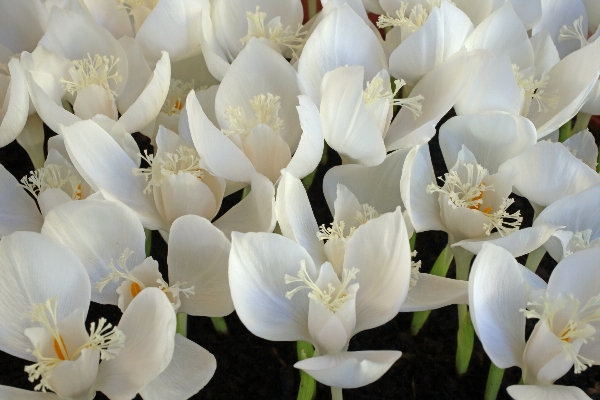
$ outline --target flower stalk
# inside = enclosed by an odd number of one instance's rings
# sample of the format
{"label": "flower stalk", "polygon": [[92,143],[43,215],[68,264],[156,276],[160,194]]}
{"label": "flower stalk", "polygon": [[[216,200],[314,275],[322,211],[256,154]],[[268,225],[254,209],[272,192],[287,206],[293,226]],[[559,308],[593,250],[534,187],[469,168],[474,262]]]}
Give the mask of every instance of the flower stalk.
{"label": "flower stalk", "polygon": [[211,317],[211,320],[215,329],[219,334],[224,335],[228,335],[229,333],[227,325],[223,317]]}
{"label": "flower stalk", "polygon": [[498,367],[492,362],[490,365],[485,391],[484,400],[495,400],[499,391],[502,381],[504,373],[504,369]]}
{"label": "flower stalk", "polygon": [[[458,308],[459,328],[457,336],[457,344],[456,365],[458,374],[461,375],[467,371],[472,353],[474,341],[474,330],[467,306],[466,304],[459,304]],[[472,253],[460,247],[453,247],[452,250],[454,254],[456,266],[456,280],[469,280],[470,263],[473,257]]]}
{"label": "flower stalk", "polygon": [[[315,397],[316,391],[316,381],[308,374],[302,370],[300,370],[300,384],[297,399],[300,400],[311,400]],[[297,341],[297,348],[298,360],[301,361],[313,357],[314,353],[314,347],[310,343],[303,341]]]}
{"label": "flower stalk", "polygon": [[526,267],[530,270],[535,273],[541,261],[546,253],[546,250],[544,246],[540,246],[540,247],[533,251],[529,254],[526,263]]}

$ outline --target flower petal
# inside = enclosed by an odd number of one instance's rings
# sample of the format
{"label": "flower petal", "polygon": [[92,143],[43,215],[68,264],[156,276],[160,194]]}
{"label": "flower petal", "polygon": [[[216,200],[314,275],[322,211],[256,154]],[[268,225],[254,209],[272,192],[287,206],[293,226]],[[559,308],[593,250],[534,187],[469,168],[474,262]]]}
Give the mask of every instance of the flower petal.
{"label": "flower petal", "polygon": [[18,181],[0,164],[0,237],[8,235],[16,231],[28,231],[39,232],[43,223],[43,219],[34,200],[20,186]]}
{"label": "flower petal", "polygon": [[302,132],[298,146],[293,156],[286,169],[289,173],[298,178],[301,179],[308,175],[317,168],[323,154],[324,142],[323,130],[321,122],[321,117],[317,108],[308,96],[298,95],[299,103],[297,107],[297,111],[299,115]]}
{"label": "flower petal", "polygon": [[468,282],[423,273],[419,273],[416,286],[410,288],[406,298],[400,310],[402,312],[409,312],[431,310],[454,304],[468,304]]}
{"label": "flower petal", "polygon": [[13,141],[23,129],[27,120],[29,108],[29,96],[26,81],[22,67],[17,59],[11,59],[8,63],[8,68],[10,75],[10,81],[7,96],[2,102],[8,102],[3,107],[0,113],[2,117],[0,123],[0,148]]}
{"label": "flower petal", "polygon": [[507,388],[508,393],[514,400],[589,400],[590,398],[580,388],[573,386],[549,385],[512,385]]}

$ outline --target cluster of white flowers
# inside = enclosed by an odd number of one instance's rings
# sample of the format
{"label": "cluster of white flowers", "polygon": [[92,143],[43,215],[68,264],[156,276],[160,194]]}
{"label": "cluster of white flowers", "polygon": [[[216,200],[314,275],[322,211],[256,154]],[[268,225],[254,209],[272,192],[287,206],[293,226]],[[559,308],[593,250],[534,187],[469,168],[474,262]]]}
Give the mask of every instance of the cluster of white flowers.
{"label": "cluster of white flowers", "polygon": [[[252,334],[273,341],[305,341],[315,349],[294,366],[332,389],[333,399],[341,399],[341,389],[365,386],[380,378],[402,354],[398,351],[349,351],[349,342],[356,333],[385,324],[401,312],[417,312],[459,304],[458,371],[467,369],[475,332],[496,368],[521,367],[524,384],[507,388],[513,399],[588,398],[580,388],[552,385],[573,367],[575,374],[600,363],[600,179],[597,172],[598,146],[587,128],[591,115],[600,115],[600,3],[596,0],[326,0],[315,15],[304,15],[302,0],[19,0],[0,3],[0,148],[15,140],[26,150],[35,169],[26,177],[15,177],[0,164],[0,350],[32,362],[25,370],[36,392],[0,386],[0,398],[91,399],[99,390],[112,399],[188,399],[207,384],[218,366],[213,355],[177,331],[178,315],[224,317],[234,311]],[[448,233],[448,254],[456,261],[456,279],[420,272],[408,239],[430,229]],[[329,145],[343,161],[323,174],[323,191],[334,221],[329,225],[318,225],[306,191]],[[103,319],[84,327],[90,301],[118,306],[123,314],[117,327]],[[144,245],[153,230],[168,242],[167,277]],[[447,172],[436,178],[428,144],[437,134]],[[513,195],[524,197],[535,210],[533,225],[525,229]],[[558,263],[547,283],[534,273],[545,251]],[[141,151],[132,133],[146,136],[152,150]],[[525,341],[525,319],[539,320]],[[221,207],[227,196],[241,200],[232,207]],[[514,259],[529,254],[526,268]],[[55,133],[45,142],[44,125]],[[315,0],[304,3],[314,11]]]}

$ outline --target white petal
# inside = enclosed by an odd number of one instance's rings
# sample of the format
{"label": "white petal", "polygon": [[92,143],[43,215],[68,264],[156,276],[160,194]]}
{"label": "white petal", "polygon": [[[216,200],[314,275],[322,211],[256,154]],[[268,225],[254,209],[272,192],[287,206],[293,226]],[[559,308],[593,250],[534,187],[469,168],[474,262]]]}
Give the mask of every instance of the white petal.
{"label": "white petal", "polygon": [[99,350],[94,350],[83,348],[78,359],[74,361],[65,361],[58,364],[52,371],[52,375],[49,380],[52,390],[59,394],[64,398],[85,398],[93,391],[93,387],[99,366],[100,354]]}
{"label": "white petal", "polygon": [[338,184],[343,184],[355,195],[361,204],[368,203],[380,214],[394,211],[398,205],[403,206],[400,194],[400,179],[402,172],[402,167],[410,149],[405,149],[389,153],[383,162],[377,166],[370,167],[354,164],[336,166],[326,172],[323,182],[323,190],[330,209],[333,214],[333,206],[336,196]]}
{"label": "white petal", "polygon": [[180,293],[181,307],[179,311],[192,315],[218,317],[230,314],[234,309],[229,287],[228,272],[229,253],[231,245],[223,233],[215,227],[206,219],[193,215],[189,215],[178,218],[173,224],[169,236],[169,249],[167,260],[169,271],[169,283],[172,285],[178,282],[184,287],[194,286],[195,294],[188,297]]}
{"label": "white petal", "polygon": [[297,108],[302,129],[302,134],[297,148],[291,160],[286,169],[289,173],[298,178],[301,179],[308,175],[317,168],[321,159],[323,153],[324,141],[323,130],[321,122],[321,117],[317,108],[308,96],[300,95],[298,97],[300,105]]}
{"label": "white petal", "polygon": [[300,291],[290,299],[286,299],[286,293],[294,289],[294,285],[286,285],[285,275],[297,276],[301,261],[305,262],[308,274],[312,280],[316,280],[316,271],[311,257],[302,247],[288,239],[279,235],[260,233],[249,233],[245,234],[233,233],[232,238],[232,245],[229,264],[229,280],[236,312],[246,327],[255,335],[269,340],[280,341],[302,340],[312,341],[308,330],[308,317],[309,299],[306,292]]}
{"label": "white petal", "polygon": [[216,361],[214,356],[209,352],[200,346],[186,338],[176,333],[174,351],[172,360],[168,367],[156,378],[140,391],[140,394],[144,400],[161,400],[165,399],[178,400],[184,400],[192,397],[206,385],[212,377],[216,369]]}
{"label": "white petal", "polygon": [[387,59],[382,47],[374,33],[354,11],[347,5],[342,5],[329,13],[318,25],[305,44],[302,54],[298,63],[298,73],[303,85],[303,93],[309,96],[317,106],[320,105],[321,93],[321,84],[324,74],[338,67],[360,65],[365,68],[365,78],[368,82],[380,71],[387,68]]}
{"label": "white petal", "polygon": [[87,273],[73,252],[45,236],[30,232],[17,232],[3,238],[0,242],[0,268],[3,278],[0,282],[0,318],[3,322],[3,328],[0,334],[0,348],[10,354],[28,360],[36,360],[27,350],[32,345],[24,333],[25,328],[36,325],[26,317],[32,305],[44,302],[50,298],[58,296],[57,319],[61,320],[79,307],[88,310],[91,290]]}
{"label": "white petal", "polygon": [[505,249],[489,244],[485,244],[473,263],[469,279],[469,306],[474,327],[477,334],[486,352],[495,365],[501,368],[507,368],[513,366],[520,366],[525,346],[525,316],[520,310],[526,307],[527,297],[517,262]]}
{"label": "white petal", "polygon": [[10,75],[10,82],[6,99],[2,101],[6,103],[0,111],[0,148],[3,147],[14,140],[24,128],[26,122],[29,109],[29,96],[27,89],[26,81],[22,67],[17,59],[13,59],[7,63]]}
{"label": "white petal", "polygon": [[360,286],[356,298],[356,309],[357,321],[355,333],[381,325],[393,318],[399,311],[409,289],[411,269],[410,248],[403,218],[399,208],[394,212],[385,214],[366,223],[358,228],[348,241],[344,261],[344,268],[349,270],[354,267],[360,269],[356,279]]}
{"label": "white petal", "polygon": [[436,309],[453,304],[468,304],[468,282],[423,273],[419,273],[416,285],[409,289],[407,296],[400,310],[402,312],[410,312]]}
{"label": "white petal", "polygon": [[0,397],[8,399],[31,400],[59,400],[60,398],[56,394],[49,392],[45,393],[39,392],[29,391],[12,387],[0,385]]}
{"label": "white petal", "polygon": [[546,73],[561,60],[549,33],[545,30],[542,30],[531,37],[531,43],[533,48],[534,54],[536,71],[535,76],[536,80],[540,78],[542,73]]}
{"label": "white petal", "polygon": [[43,219],[34,200],[19,186],[19,182],[0,164],[0,237],[11,234],[16,231],[28,231],[39,232],[43,223]]}
{"label": "white petal", "polygon": [[118,117],[118,112],[114,101],[111,97],[111,93],[105,88],[96,84],[92,84],[77,91],[77,96],[73,105],[73,111],[76,116],[82,119],[90,119],[99,114],[105,115],[112,119],[116,120]]}
{"label": "white petal", "polygon": [[319,229],[310,204],[306,191],[303,186],[301,181],[285,171],[284,170],[281,180],[277,189],[276,210],[276,214],[282,234],[300,244],[311,256],[316,265],[322,265],[327,259],[324,252],[323,242],[317,238],[317,233]]}
{"label": "white petal", "polygon": [[146,183],[143,177],[133,175],[133,169],[137,167],[129,157],[107,133],[95,123],[91,121],[83,121],[74,125],[61,127],[68,153],[76,168],[86,180],[99,187],[105,198],[122,202],[136,212],[143,225],[150,229],[163,229],[163,223],[154,203],[152,196],[143,193]]}
{"label": "white petal", "polygon": [[[127,84],[123,92],[116,99],[116,103],[119,110],[123,112],[129,108],[135,101],[151,79],[152,75],[152,71],[144,56],[143,49],[137,41],[131,36],[120,37],[119,42],[126,52],[128,59],[128,68],[136,73],[128,75]],[[128,20],[129,25],[131,25]]]}
{"label": "white petal", "polygon": [[119,124],[129,133],[137,132],[153,120],[159,113],[163,105],[169,90],[171,73],[171,67],[168,53],[163,52],[161,58],[157,63],[150,80],[133,104],[125,110],[121,110],[123,113],[119,119]]}
{"label": "white petal", "polygon": [[275,201],[274,197],[275,191],[273,184],[265,177],[255,172],[251,182],[251,190],[249,194],[220,218],[214,222],[215,226],[225,233],[228,238],[231,236],[231,232],[235,231],[242,232],[272,232],[276,224],[275,211]]}
{"label": "white petal", "polygon": [[[573,362],[568,360],[564,343],[550,328],[545,320],[540,320],[536,325],[529,338],[523,356],[523,368],[527,370],[524,374],[524,380],[526,384],[534,384],[538,383],[547,384],[552,383],[567,373],[573,366]],[[577,353],[579,349],[574,347],[573,350]]]}
{"label": "white petal", "polygon": [[502,163],[518,155],[526,149],[534,145],[537,141],[537,135],[534,125],[527,119],[518,115],[502,114],[475,114],[471,115],[463,115],[452,118],[441,126],[439,140],[444,160],[449,170],[456,163],[459,152],[464,144],[474,155],[478,163],[486,168],[490,174],[495,174]]}
{"label": "white petal", "polygon": [[224,77],[230,66],[228,58],[218,41],[216,37],[210,14],[210,10],[201,11],[200,24],[200,33],[199,38],[201,43],[202,51],[207,67],[210,72],[217,80],[221,81]]}
{"label": "white petal", "polygon": [[507,391],[512,398],[516,400],[589,400],[590,398],[580,388],[573,386],[549,385],[512,385],[507,388]]}
{"label": "white petal", "polygon": [[579,43],[575,40],[558,41],[560,29],[563,25],[572,26],[574,21],[583,15],[583,20],[584,32],[587,32],[587,13],[583,2],[579,0],[560,0],[556,1],[548,0],[541,0],[542,17],[539,23],[533,27],[532,31],[533,35],[542,30],[547,30],[553,40],[562,60],[569,54],[579,49]]}
{"label": "white petal", "polygon": [[525,197],[530,201],[542,206],[546,206],[567,195],[578,193],[590,187],[600,183],[600,178],[597,173],[571,154],[562,144],[540,141],[534,146],[525,151],[518,156],[500,165],[499,172],[514,173],[514,187]]}
{"label": "white petal", "polygon": [[482,238],[463,240],[452,245],[462,247],[471,252],[477,254],[481,251],[484,243],[490,243],[503,248],[509,252],[514,257],[519,257],[529,253],[543,245],[560,227],[545,223],[540,223],[533,227],[521,229],[503,237],[495,233],[489,236]]}
{"label": "white petal", "polygon": [[128,261],[128,268],[131,270],[145,259],[145,236],[143,228],[136,215],[128,208],[115,202],[91,200],[71,202],[55,209],[46,217],[42,229],[42,233],[69,248],[77,255],[86,269],[92,285],[92,300],[102,304],[111,304],[116,305],[118,297],[116,290],[120,282],[109,282],[101,293],[93,286],[98,282],[107,278],[111,272],[109,265],[111,262],[116,263],[127,248],[133,252]]}
{"label": "white petal", "polygon": [[212,124],[205,114],[194,93],[191,91],[186,100],[186,104],[191,134],[194,144],[201,158],[212,174],[237,182],[250,182],[255,169],[250,161],[238,147]]}
{"label": "white petal", "polygon": [[311,358],[297,362],[294,367],[301,369],[321,383],[332,387],[347,388],[355,388],[367,385],[379,379],[400,357],[402,353],[398,351],[359,351],[357,352],[342,352],[335,354],[316,357]]}
{"label": "white petal", "polygon": [[47,189],[38,196],[38,204],[43,217],[45,218],[50,211],[54,208],[62,204],[72,201],[71,197],[61,189],[49,188],[51,189]]}
{"label": "white petal", "polygon": [[403,107],[393,121],[385,138],[387,151],[412,147],[430,140],[435,133],[435,126],[457,101],[463,91],[469,76],[468,56],[466,50],[461,50],[449,58],[445,62],[434,68],[423,77],[411,91],[411,97],[421,95],[425,98],[421,101],[422,107],[422,114],[416,118],[408,108]]}
{"label": "white petal", "polygon": [[135,297],[125,311],[118,326],[125,336],[125,344],[117,356],[110,360],[105,360],[100,364],[96,384],[96,388],[112,399],[120,400],[131,399],[148,384],[155,379],[167,368],[173,356],[176,321],[176,317],[171,304],[163,292],[157,288],[146,288]]}
{"label": "white petal", "polygon": [[15,4],[5,9],[0,17],[0,37],[2,37],[2,44],[10,49],[12,53],[19,53],[22,51],[32,51],[37,45],[44,32],[46,25],[47,13],[42,3],[35,1],[23,1]]}
{"label": "white petal", "polygon": [[593,135],[587,129],[572,136],[562,143],[580,160],[581,160],[592,169],[595,170],[597,166],[598,154],[598,149]]}
{"label": "white petal", "polygon": [[402,176],[400,183],[400,189],[404,205],[416,232],[420,232],[430,230],[441,230],[445,232],[446,228],[441,218],[441,212],[437,194],[428,194],[426,190],[427,185],[436,181],[429,153],[429,149],[428,145],[414,147],[409,153],[404,164]]}
{"label": "white petal", "polygon": [[291,159],[291,154],[289,145],[283,140],[281,136],[266,124],[261,124],[252,129],[249,135],[242,139],[244,153],[253,165],[257,172],[267,177],[274,183],[279,179],[281,169],[285,168],[289,163]]}

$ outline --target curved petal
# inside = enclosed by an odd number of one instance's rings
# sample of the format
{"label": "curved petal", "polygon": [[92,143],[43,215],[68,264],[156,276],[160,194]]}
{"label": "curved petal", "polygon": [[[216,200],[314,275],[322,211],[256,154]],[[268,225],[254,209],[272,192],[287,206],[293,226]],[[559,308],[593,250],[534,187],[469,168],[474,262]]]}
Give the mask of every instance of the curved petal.
{"label": "curved petal", "polygon": [[[546,320],[540,320],[536,325],[528,339],[523,358],[524,368],[525,370],[523,379],[526,384],[550,384],[566,374],[573,366],[573,362],[569,360],[568,354],[565,348],[564,343],[550,328]],[[578,352],[579,350],[574,343],[573,351]]]}
{"label": "curved petal", "polygon": [[521,366],[523,354],[525,349],[525,316],[520,310],[526,308],[527,296],[517,261],[506,250],[490,244],[485,244],[473,263],[469,279],[469,307],[475,330],[486,352],[495,365],[501,368],[507,368],[513,366]]}
{"label": "curved petal", "polygon": [[563,142],[563,145],[569,149],[574,156],[581,160],[592,169],[596,171],[598,156],[598,148],[596,145],[595,139],[589,130],[586,129],[572,136]]}
{"label": "curved petal", "polygon": [[95,287],[96,283],[105,279],[111,274],[109,263],[116,263],[127,248],[133,252],[127,262],[128,268],[132,269],[145,259],[145,236],[143,228],[136,215],[126,207],[113,202],[102,200],[87,200],[85,201],[73,201],[52,210],[45,219],[42,229],[42,233],[69,248],[77,255],[86,269],[92,285],[92,300],[102,304],[117,304],[118,296],[116,291],[120,283],[110,281],[100,293]]}
{"label": "curved petal", "polygon": [[58,400],[61,398],[59,396],[53,393],[48,392],[48,393],[37,392],[20,389],[7,386],[0,385],[0,397],[9,399],[32,400]]}
{"label": "curved petal", "polygon": [[0,282],[0,318],[3,322],[3,328],[0,332],[0,349],[17,357],[33,361],[37,359],[27,350],[31,347],[31,343],[24,333],[25,328],[38,325],[26,318],[32,306],[54,297],[58,297],[57,320],[61,320],[78,308],[88,309],[91,290],[87,273],[73,252],[45,236],[31,232],[17,232],[3,238],[0,242],[0,269],[3,278]]}
{"label": "curved petal", "polygon": [[131,399],[141,390],[160,375],[168,366],[173,356],[176,321],[176,317],[171,304],[163,292],[157,288],[146,288],[135,297],[125,311],[118,326],[125,336],[125,342],[124,346],[116,357],[110,360],[105,360],[100,364],[95,388],[111,398],[120,400]]}
{"label": "curved petal", "polygon": [[156,378],[140,391],[140,394],[144,400],[161,400],[165,399],[178,400],[184,400],[192,397],[204,387],[211,379],[216,369],[216,359],[212,354],[200,346],[186,338],[176,333],[173,356],[169,366]]}
{"label": "curved petal", "polygon": [[[131,71],[136,71],[128,77],[127,84],[123,92],[116,99],[116,104],[118,108],[122,113],[132,105],[142,92],[152,77],[152,71],[144,56],[143,50],[139,43],[131,36],[120,37],[119,42],[124,49],[128,58],[128,66]],[[128,20],[128,23],[131,27],[131,23]]]}
{"label": "curved petal", "polygon": [[389,153],[382,163],[376,166],[369,167],[355,164],[351,164],[333,167],[326,172],[323,182],[323,190],[328,205],[333,214],[333,206],[337,193],[337,185],[341,184],[347,187],[357,198],[360,204],[368,203],[380,214],[393,211],[399,206],[404,206],[401,198],[399,185],[404,163],[410,149],[405,149]]}
{"label": "curved petal", "polygon": [[514,174],[513,186],[530,201],[542,206],[547,206],[565,196],[578,193],[590,187],[600,183],[600,177],[597,173],[571,154],[567,148],[561,144],[541,141],[535,145],[500,166],[499,171]]}
{"label": "curved petal", "polygon": [[151,122],[159,113],[164,103],[169,90],[171,74],[171,67],[168,53],[162,51],[162,56],[156,64],[155,68],[148,83],[135,101],[125,110],[121,110],[122,114],[117,122],[129,133],[137,132]]}
{"label": "curved petal", "polygon": [[232,231],[244,232],[272,232],[276,224],[275,209],[275,190],[273,184],[265,177],[255,172],[251,182],[251,190],[249,194],[220,218],[214,222],[214,225],[222,231],[229,239]]}
{"label": "curved petal", "polygon": [[43,217],[45,218],[50,211],[54,208],[63,204],[71,201],[73,199],[66,193],[60,189],[50,188],[39,194],[37,199],[39,207]]}
{"label": "curved petal", "polygon": [[144,226],[150,229],[164,229],[162,219],[158,213],[152,196],[143,192],[146,186],[144,178],[140,176],[134,176],[133,171],[137,166],[106,131],[93,122],[88,120],[67,127],[63,126],[61,130],[68,153],[76,168],[87,181],[99,188],[105,198],[122,202],[133,210],[138,216]]}
{"label": "curved petal", "polygon": [[195,146],[198,153],[210,172],[217,176],[236,182],[250,182],[255,171],[254,167],[248,158],[234,143],[215,127],[207,117],[193,91],[187,96],[186,105],[191,135]]}
{"label": "curved petal", "polygon": [[387,322],[397,314],[406,297],[409,288],[411,269],[410,247],[404,221],[400,210],[398,207],[395,212],[385,214],[366,223],[358,228],[348,241],[344,259],[344,269],[359,268],[356,279],[360,286],[356,296],[356,322],[355,333],[381,325]]}
{"label": "curved petal", "polygon": [[230,314],[234,309],[229,287],[228,272],[228,263],[231,244],[222,232],[205,219],[194,215],[187,215],[179,218],[173,223],[169,235],[169,249],[167,260],[169,271],[169,282],[172,286],[178,282],[187,287],[194,286],[195,294],[189,297],[180,295],[181,305],[179,312],[184,312],[191,315],[218,317]]}
{"label": "curved petal", "polygon": [[10,75],[10,81],[7,96],[3,101],[9,103],[4,105],[0,112],[1,119],[0,124],[0,148],[13,141],[23,129],[27,120],[29,108],[29,96],[26,81],[22,67],[17,59],[13,59],[7,63]]}
{"label": "curved petal", "polygon": [[274,183],[280,178],[280,171],[288,165],[291,160],[291,154],[289,146],[282,138],[279,134],[274,131],[271,127],[265,124],[260,124],[254,128],[242,141],[244,153],[252,163],[258,173],[264,175]]}
{"label": "curved petal", "polygon": [[0,17],[0,44],[8,48],[14,54],[24,51],[33,51],[44,33],[46,27],[47,11],[41,2],[37,1],[28,0],[13,4],[5,9]]}
{"label": "curved petal", "polygon": [[118,112],[114,101],[111,97],[111,93],[103,87],[95,84],[92,84],[77,90],[77,96],[73,104],[73,113],[78,117],[84,120],[87,119],[91,119],[96,115],[105,115],[112,119],[116,120],[118,117]]}
{"label": "curved petal", "polygon": [[383,69],[387,69],[387,58],[379,41],[373,32],[364,22],[361,17],[356,14],[349,5],[345,4],[336,8],[324,17],[305,44],[303,51],[298,63],[298,74],[302,83],[301,90],[312,99],[315,104],[319,107],[321,99],[321,83],[325,73],[339,67],[345,66],[362,65],[365,69],[365,78],[368,82]]}
{"label": "curved petal", "polygon": [[52,375],[49,380],[52,390],[59,394],[64,398],[84,398],[89,396],[90,392],[94,393],[93,387],[99,366],[100,354],[99,350],[94,350],[83,348],[78,359],[74,361],[68,361],[59,363],[52,371]]}
{"label": "curved petal", "polygon": [[416,232],[420,232],[430,230],[439,230],[446,231],[446,228],[442,220],[438,194],[428,194],[426,189],[429,184],[436,182],[429,152],[429,148],[427,144],[422,146],[417,146],[412,149],[407,156],[403,166],[400,184],[400,188],[402,199],[413,226]]}
{"label": "curved petal", "polygon": [[18,181],[0,164],[0,237],[5,236],[17,231],[28,231],[39,232],[43,223],[43,219],[34,200],[20,186]]}
{"label": "curved petal", "polygon": [[464,144],[474,155],[478,163],[486,168],[490,174],[495,174],[502,163],[518,155],[533,145],[537,142],[537,134],[534,125],[527,119],[518,115],[504,114],[475,114],[471,115],[462,115],[450,119],[440,127],[439,141],[445,163],[448,169],[452,168],[458,159],[458,155]]}
{"label": "curved petal", "polygon": [[317,233],[319,229],[315,218],[305,189],[301,181],[285,171],[282,174],[282,178],[277,189],[276,208],[275,210],[282,234],[286,237],[293,240],[302,246],[311,256],[315,264],[321,266],[327,259],[324,250],[323,242],[317,238]]}
{"label": "curved petal", "polygon": [[454,304],[468,304],[468,282],[466,281],[452,279],[423,273],[419,273],[416,285],[410,288],[406,298],[400,310],[402,312],[409,312],[431,310]]}
{"label": "curved petal", "polygon": [[299,106],[297,106],[302,132],[298,146],[291,160],[286,169],[290,174],[300,179],[308,175],[317,168],[322,157],[324,145],[324,138],[321,117],[317,108],[308,96],[298,95],[299,102]]}
{"label": "curved petal", "polygon": [[355,388],[367,385],[377,380],[399,359],[402,354],[400,351],[360,351],[356,352],[343,352],[311,358],[297,362],[293,366],[304,371],[321,383],[332,387],[347,388]]}
{"label": "curved petal", "polygon": [[312,341],[308,329],[308,317],[309,299],[305,292],[295,293],[289,300],[285,295],[295,288],[285,283],[285,275],[296,276],[300,270],[301,262],[305,263],[308,275],[314,282],[316,278],[316,271],[311,257],[303,248],[291,240],[279,235],[260,233],[252,233],[242,234],[234,232],[232,236],[232,245],[229,264],[229,278],[233,301],[238,315],[246,327],[255,335],[268,340],[281,341],[299,340]]}
{"label": "curved petal", "polygon": [[583,16],[583,21],[584,31],[587,32],[588,19],[585,7],[581,0],[560,0],[556,1],[548,0],[541,0],[542,17],[538,24],[533,27],[532,33],[535,34],[543,30],[548,31],[553,40],[560,55],[561,60],[569,54],[579,49],[579,43],[574,40],[558,41],[560,30],[564,25],[572,26],[574,21]]}
{"label": "curved petal", "polygon": [[434,127],[439,121],[452,107],[458,100],[462,93],[469,77],[470,68],[468,64],[469,58],[466,50],[461,50],[426,74],[416,85],[410,93],[411,97],[421,95],[425,98],[421,101],[422,113],[417,119],[408,108],[403,107],[394,119],[385,137],[384,141],[388,151],[412,147],[430,140],[435,133]]}
{"label": "curved petal", "polygon": [[512,385],[507,388],[508,393],[514,400],[589,400],[590,398],[580,388],[573,386],[549,385]]}
{"label": "curved petal", "polygon": [[201,11],[199,38],[201,43],[202,53],[208,69],[213,76],[219,81],[223,80],[226,73],[230,67],[230,61],[228,56],[220,45],[215,34],[213,24],[211,19],[210,10]]}

